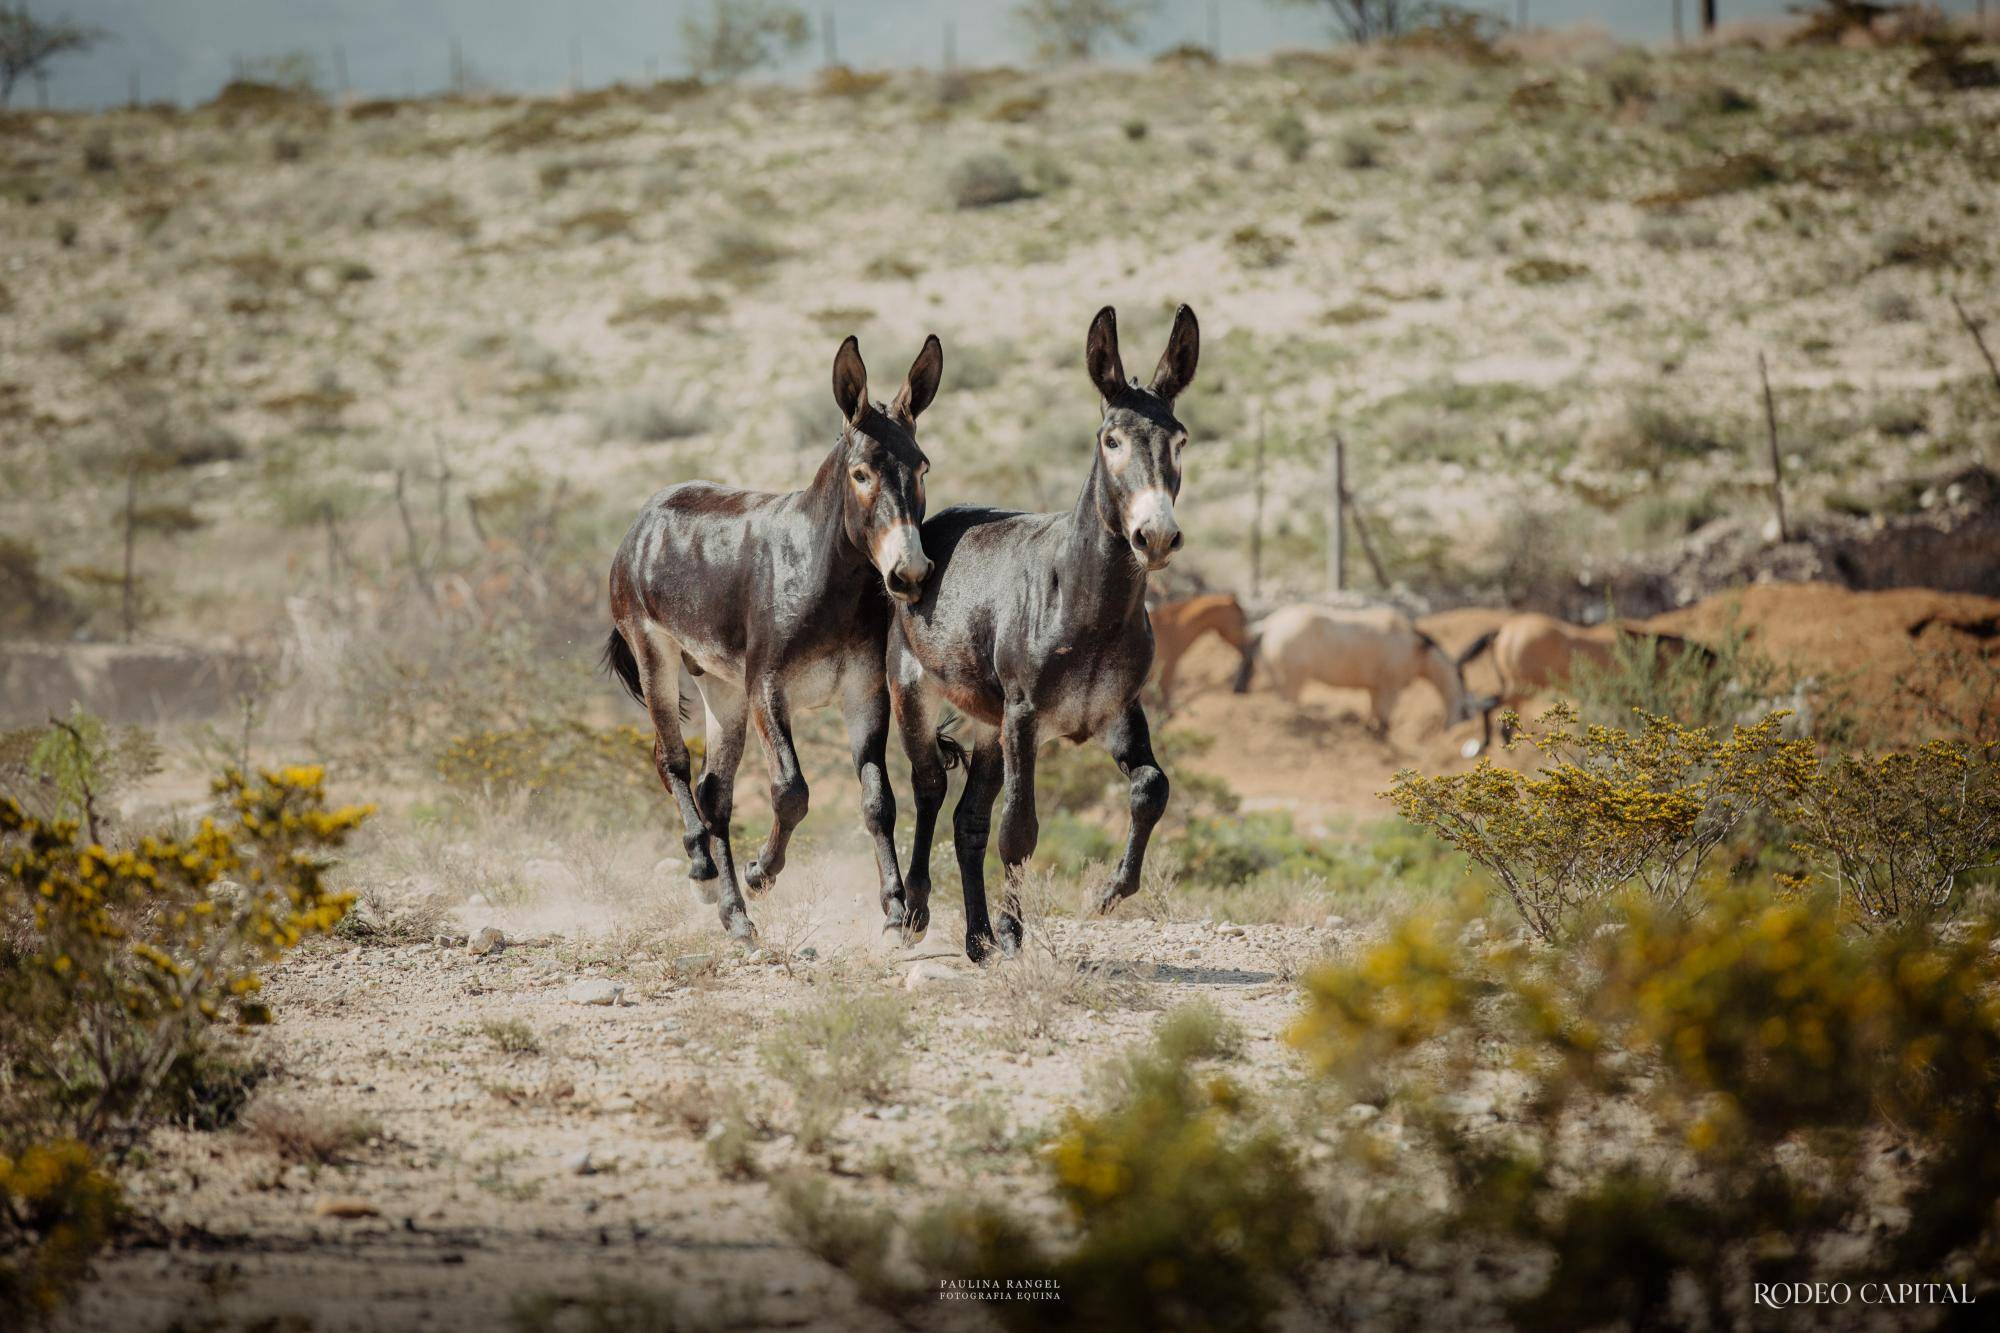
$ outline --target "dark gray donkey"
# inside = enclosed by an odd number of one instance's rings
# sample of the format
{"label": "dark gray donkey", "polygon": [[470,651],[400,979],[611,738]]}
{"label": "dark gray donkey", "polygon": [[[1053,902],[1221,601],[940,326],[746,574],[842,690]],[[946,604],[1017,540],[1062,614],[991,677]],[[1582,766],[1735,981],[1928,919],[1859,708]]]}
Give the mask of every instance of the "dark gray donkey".
{"label": "dark gray donkey", "polygon": [[[1127,380],[1119,354],[1114,310],[1101,309],[1087,334],[1086,365],[1103,407],[1089,475],[1071,512],[1039,515],[955,506],[925,523],[921,537],[937,568],[918,598],[899,607],[888,651],[889,688],[913,774],[917,818],[907,887],[906,938],[920,937],[929,923],[929,859],[936,818],[946,793],[946,769],[963,762],[968,776],[953,820],[965,902],[968,956],[981,961],[996,947],[1011,955],[1021,943],[1017,874],[1035,849],[1034,761],[1039,740],[1060,736],[1079,743],[1100,734],[1130,783],[1130,828],[1123,857],[1096,907],[1105,912],[1138,889],[1146,843],[1168,800],[1168,781],[1156,763],[1139,695],[1152,661],[1153,639],[1144,602],[1147,574],[1165,567],[1184,540],[1174,518],[1186,432],[1172,411],[1175,399],[1195,378],[1199,339],[1195,315],[1183,305],[1150,384]],[[989,919],[982,873],[992,806],[1005,784],[998,849],[1008,877],[997,936]],[[969,719],[968,750],[935,726],[941,698]]]}
{"label": "dark gray donkey", "polygon": [[[833,393],[845,421],[839,438],[807,489],[780,495],[688,481],[649,498],[621,544],[610,571],[611,632],[603,660],[651,715],[657,774],[680,808],[691,877],[731,935],[746,942],[756,937],[736,878],[729,835],[734,783],[749,721],[754,722],[769,760],[774,825],[743,877],[754,895],[768,889],[782,870],[789,836],[807,813],[809,794],[792,741],[791,712],[841,702],[862,794],[863,821],[874,842],[883,911],[891,926],[901,928],[907,909],[892,836],[896,810],[883,765],[890,714],[883,673],[891,600],[914,600],[932,568],[920,540],[927,461],[914,436],[915,421],[935,397],[943,366],[940,342],[928,337],[897,396],[885,406],[871,402],[856,338],[848,337],[833,360]],[[706,770],[694,786],[681,728],[683,692],[691,679],[706,709]]]}

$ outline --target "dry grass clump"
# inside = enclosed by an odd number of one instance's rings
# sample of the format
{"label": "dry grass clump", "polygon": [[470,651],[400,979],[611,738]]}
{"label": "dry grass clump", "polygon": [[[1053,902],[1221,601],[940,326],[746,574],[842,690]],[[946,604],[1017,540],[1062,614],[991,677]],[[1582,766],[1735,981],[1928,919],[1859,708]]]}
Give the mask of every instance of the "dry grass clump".
{"label": "dry grass clump", "polygon": [[308,1106],[286,1102],[260,1101],[245,1111],[238,1122],[240,1131],[248,1142],[290,1164],[314,1166],[337,1166],[351,1163],[357,1150],[381,1134],[378,1126],[366,1118],[318,1106]]}
{"label": "dry grass clump", "polygon": [[946,190],[955,207],[965,210],[986,208],[1034,197],[1034,192],[1013,163],[1005,155],[990,153],[961,159],[951,170],[946,180]]}
{"label": "dry grass clump", "polygon": [[892,1094],[910,1057],[911,1019],[900,996],[862,991],[850,991],[826,997],[807,1008],[795,1010],[778,1020],[777,1030],[759,1050],[765,1068],[792,1091],[799,1143],[808,1151],[822,1150],[843,1113],[864,1102],[885,1103]]}

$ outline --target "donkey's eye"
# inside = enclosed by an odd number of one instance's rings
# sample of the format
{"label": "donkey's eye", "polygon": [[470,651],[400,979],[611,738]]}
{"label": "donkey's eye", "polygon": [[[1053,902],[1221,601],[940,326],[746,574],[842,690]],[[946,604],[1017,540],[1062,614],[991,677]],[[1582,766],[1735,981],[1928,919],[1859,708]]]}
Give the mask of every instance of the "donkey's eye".
{"label": "donkey's eye", "polygon": [[857,484],[866,485],[870,479],[869,473],[864,469],[860,468],[856,468],[852,474],[853,479]]}
{"label": "donkey's eye", "polygon": [[1103,442],[1107,450],[1116,450],[1121,447],[1123,442],[1119,437],[1106,435]]}

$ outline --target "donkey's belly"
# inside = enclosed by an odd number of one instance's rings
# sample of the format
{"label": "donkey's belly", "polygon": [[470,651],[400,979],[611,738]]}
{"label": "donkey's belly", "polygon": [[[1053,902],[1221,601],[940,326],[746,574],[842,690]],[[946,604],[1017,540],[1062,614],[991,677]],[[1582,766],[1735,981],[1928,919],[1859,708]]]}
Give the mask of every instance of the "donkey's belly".
{"label": "donkey's belly", "polygon": [[1037,711],[1038,731],[1042,737],[1063,737],[1079,743],[1100,734],[1127,709],[1144,680],[1123,670],[1104,670],[1059,681],[1039,704]]}

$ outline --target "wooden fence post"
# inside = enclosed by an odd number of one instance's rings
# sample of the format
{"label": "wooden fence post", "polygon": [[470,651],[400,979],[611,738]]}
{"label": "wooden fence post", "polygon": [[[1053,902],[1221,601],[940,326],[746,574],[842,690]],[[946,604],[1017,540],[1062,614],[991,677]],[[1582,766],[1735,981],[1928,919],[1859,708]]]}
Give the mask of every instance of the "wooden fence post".
{"label": "wooden fence post", "polygon": [[1343,591],[1346,586],[1345,553],[1345,455],[1344,442],[1336,432],[1332,441],[1327,509],[1327,578],[1330,592]]}
{"label": "wooden fence post", "polygon": [[1758,355],[1758,364],[1767,424],[1767,442],[1772,478],[1771,482],[1780,542],[1789,542],[1791,538],[1785,504],[1782,462],[1778,439],[1774,400],[1768,377],[1765,355],[1760,351]]}
{"label": "wooden fence post", "polygon": [[1258,602],[1261,586],[1262,546],[1262,527],[1265,499],[1265,420],[1263,410],[1260,404],[1254,445],[1253,466],[1253,516],[1249,540],[1250,578],[1249,590],[1252,603]]}

